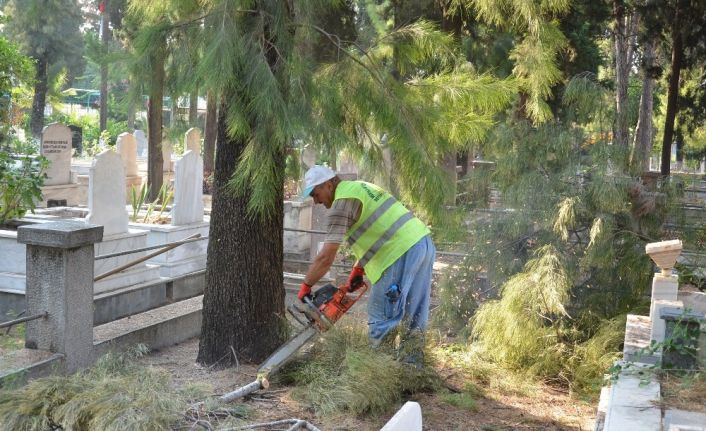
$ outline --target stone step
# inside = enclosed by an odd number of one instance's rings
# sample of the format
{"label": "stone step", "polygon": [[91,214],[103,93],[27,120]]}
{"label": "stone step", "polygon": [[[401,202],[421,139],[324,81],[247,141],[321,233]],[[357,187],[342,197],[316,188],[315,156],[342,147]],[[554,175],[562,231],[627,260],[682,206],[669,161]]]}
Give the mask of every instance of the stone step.
{"label": "stone step", "polygon": [[[611,388],[604,427],[603,431],[662,431],[662,414],[659,406],[660,396],[660,385],[655,374],[650,371],[649,366],[639,367],[641,366],[633,364],[618,375],[617,379]],[[622,366],[626,368],[627,364],[622,362]]]}

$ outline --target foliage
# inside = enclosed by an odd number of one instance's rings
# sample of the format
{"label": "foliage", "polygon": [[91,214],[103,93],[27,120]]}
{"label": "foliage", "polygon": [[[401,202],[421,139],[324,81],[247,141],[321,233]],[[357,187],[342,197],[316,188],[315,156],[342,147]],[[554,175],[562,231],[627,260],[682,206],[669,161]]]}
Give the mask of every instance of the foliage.
{"label": "foliage", "polygon": [[400,401],[405,394],[435,389],[439,387],[438,377],[428,368],[418,369],[395,360],[395,353],[392,348],[382,346],[376,349],[370,348],[367,337],[367,328],[360,325],[347,326],[340,323],[324,335],[309,354],[283,371],[283,379],[297,385],[293,392],[294,396],[312,405],[316,411],[322,414],[345,411],[354,414],[373,414],[385,411]]}
{"label": "foliage", "polygon": [[0,351],[16,350],[24,347],[24,337],[26,326],[23,322],[17,325],[7,329],[3,329],[0,333]]}
{"label": "foliage", "polygon": [[[180,419],[179,411],[185,408],[189,400],[187,392],[173,390],[167,375],[155,369],[142,367],[136,364],[135,359],[147,352],[144,346],[138,346],[125,352],[105,354],[91,369],[69,376],[58,376],[36,379],[20,389],[0,391],[0,425],[5,429],[45,430],[59,427],[63,429],[140,430],[170,430],[172,425]],[[204,396],[203,391],[196,396]]]}
{"label": "foliage", "polygon": [[[148,223],[161,220],[164,212],[172,201],[174,194],[173,189],[169,183],[164,183],[159,191],[157,198],[147,204],[147,208],[140,222],[139,215],[148,196],[149,186],[143,183],[139,192],[132,186],[130,197],[131,201],[132,213],[130,220],[134,222]],[[156,208],[160,211],[153,219],[152,215]]]}
{"label": "foliage", "polygon": [[21,218],[28,210],[33,211],[37,203],[42,200],[41,188],[46,177],[44,170],[48,167],[48,162],[44,157],[22,154],[12,157],[10,153],[2,151],[0,155],[0,225],[14,218]]}

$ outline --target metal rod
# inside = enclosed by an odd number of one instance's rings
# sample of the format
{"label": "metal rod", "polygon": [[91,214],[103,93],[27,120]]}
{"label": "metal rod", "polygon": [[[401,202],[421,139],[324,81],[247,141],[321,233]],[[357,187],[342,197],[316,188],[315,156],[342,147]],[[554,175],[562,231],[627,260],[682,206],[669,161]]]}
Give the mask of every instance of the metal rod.
{"label": "metal rod", "polygon": [[[288,259],[283,259],[284,262],[294,263],[305,264],[310,264],[314,262],[310,260],[308,260]],[[349,268],[353,265],[349,264],[348,265],[335,263],[330,266],[337,267]]]}
{"label": "metal rod", "polygon": [[176,244],[177,245],[198,241],[205,240],[209,238],[208,236],[189,239],[187,239],[170,243],[166,243],[147,247],[137,249],[129,250],[107,254],[96,256],[93,260],[98,260],[110,258],[139,252],[152,250]]}
{"label": "metal rod", "polygon": [[[151,258],[169,251],[173,249],[182,244],[184,240],[173,243],[156,252],[147,255],[135,260],[95,277],[94,282],[98,281],[109,276],[119,272],[137,264],[147,260]],[[201,234],[197,233],[185,239],[185,240],[197,238],[201,237]]]}
{"label": "metal rod", "polygon": [[328,233],[327,231],[317,230],[304,229],[288,228],[284,228],[282,229],[286,231],[301,232],[317,234],[324,234],[324,235]]}
{"label": "metal rod", "polygon": [[48,312],[38,314],[24,317],[0,323],[0,329],[2,328],[9,327],[13,326],[17,324],[41,318],[47,318],[48,316]]}

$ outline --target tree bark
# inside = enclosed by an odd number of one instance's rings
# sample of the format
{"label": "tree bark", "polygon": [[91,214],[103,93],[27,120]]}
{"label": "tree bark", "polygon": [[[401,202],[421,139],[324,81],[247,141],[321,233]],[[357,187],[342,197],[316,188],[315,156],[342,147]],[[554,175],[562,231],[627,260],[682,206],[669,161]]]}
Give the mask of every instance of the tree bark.
{"label": "tree bark", "polygon": [[[105,59],[102,59],[100,69],[100,95],[99,118],[100,131],[106,130],[107,126],[108,102],[108,66]],[[102,29],[101,40],[104,50],[107,50],[111,35],[109,29],[110,15],[108,5],[109,0],[105,0],[105,9],[101,17],[101,25]]]}
{"label": "tree bark", "polygon": [[663,176],[670,176],[671,145],[673,139],[675,118],[678,108],[677,104],[678,98],[680,74],[683,57],[683,44],[680,26],[681,26],[681,11],[677,2],[672,29],[672,47],[671,70],[669,81],[665,121],[661,158],[661,167],[660,171]]}
{"label": "tree bark", "polygon": [[213,172],[214,168],[214,158],[217,129],[217,120],[218,122],[217,112],[218,103],[216,95],[213,91],[209,91],[207,97],[207,105],[206,120],[204,138],[204,171],[209,174]]}
{"label": "tree bark", "polygon": [[[285,294],[283,283],[283,236],[285,159],[286,143],[291,137],[271,137],[272,145],[276,145],[276,139],[283,139],[274,155],[274,169],[268,172],[276,186],[272,199],[273,209],[270,214],[250,214],[247,209],[251,196],[249,189],[237,195],[227,186],[247,145],[247,138],[231,139],[227,133],[227,103],[249,104],[256,95],[234,94],[222,94],[219,110],[214,184],[203,309],[203,321],[197,361],[204,364],[220,363],[224,366],[236,363],[231,352],[231,346],[241,361],[261,362],[288,338],[284,304]],[[287,101],[289,76],[285,67],[291,48],[286,44],[294,38],[294,26],[290,27],[290,39],[279,44],[266,25],[261,36],[269,68],[278,79],[283,99]],[[269,126],[266,119],[248,118],[252,130]],[[281,19],[291,19],[294,12],[292,5],[288,3],[290,16]]]}
{"label": "tree bark", "polygon": [[655,50],[654,40],[650,40],[645,44],[643,55],[643,83],[640,101],[638,121],[635,132],[631,162],[632,167],[638,172],[644,172],[648,167],[649,154],[652,148],[652,141],[654,133],[654,129],[652,120],[653,106],[654,79],[651,73],[652,67],[654,66]]}
{"label": "tree bark", "polygon": [[44,112],[46,104],[46,98],[48,86],[48,73],[47,75],[48,62],[46,54],[37,59],[36,68],[36,78],[34,89],[34,94],[33,98],[30,125],[33,137],[40,140],[44,124]]}
{"label": "tree bark", "polygon": [[613,12],[615,17],[614,38],[615,61],[616,99],[616,120],[613,135],[613,143],[627,149],[628,141],[627,103],[629,70],[628,63],[628,27],[626,24],[627,17],[625,11],[625,3],[621,0],[614,0],[613,5]]}
{"label": "tree bark", "polygon": [[[202,331],[197,362],[204,364],[212,364],[218,361],[220,366],[228,366],[237,363],[231,352],[231,346],[238,355],[238,360],[257,363],[263,360],[287,339],[285,311],[282,264],[283,254],[283,186],[276,197],[274,214],[268,217],[254,216],[247,213],[247,205],[250,198],[250,192],[236,197],[228,187],[228,183],[237,166],[240,157],[246,145],[245,141],[229,139],[226,130],[226,107],[222,104],[219,109],[216,157],[206,276],[206,286],[204,294]],[[284,159],[283,154],[280,161],[283,185]],[[230,96],[224,100],[234,100]]]}
{"label": "tree bark", "polygon": [[151,66],[148,112],[148,177],[149,191],[148,198],[151,202],[158,197],[163,181],[162,131],[163,125],[163,121],[162,112],[163,108],[164,68],[164,58],[163,53],[158,53],[151,61]]}

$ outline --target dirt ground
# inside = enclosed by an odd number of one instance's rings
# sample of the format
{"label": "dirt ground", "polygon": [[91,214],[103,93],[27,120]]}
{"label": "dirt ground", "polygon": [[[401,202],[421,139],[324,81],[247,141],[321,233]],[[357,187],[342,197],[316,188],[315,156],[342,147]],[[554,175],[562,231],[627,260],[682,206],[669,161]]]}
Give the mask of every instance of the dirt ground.
{"label": "dirt ground", "polygon": [[[592,430],[596,406],[569,397],[567,393],[544,386],[530,397],[486,394],[477,398],[474,409],[466,409],[453,406],[445,402],[442,394],[416,394],[408,400],[420,402],[425,429],[430,431],[453,430],[505,431],[514,430],[578,430],[585,431]],[[185,385],[191,383],[205,383],[214,389],[214,395],[220,395],[255,380],[256,365],[243,364],[237,369],[214,370],[195,364],[199,340],[193,339],[186,342],[155,352],[141,359],[141,363],[164,369],[171,374],[176,385]],[[261,391],[252,399],[244,401],[254,412],[252,423],[294,418],[304,419],[325,431],[345,430],[378,431],[397,410],[393,410],[377,417],[318,417],[308,406],[293,399],[290,395],[292,388],[273,385],[266,391]],[[451,376],[447,382],[454,386],[463,387],[463,382],[453,380],[454,370],[439,369],[440,376]]]}

